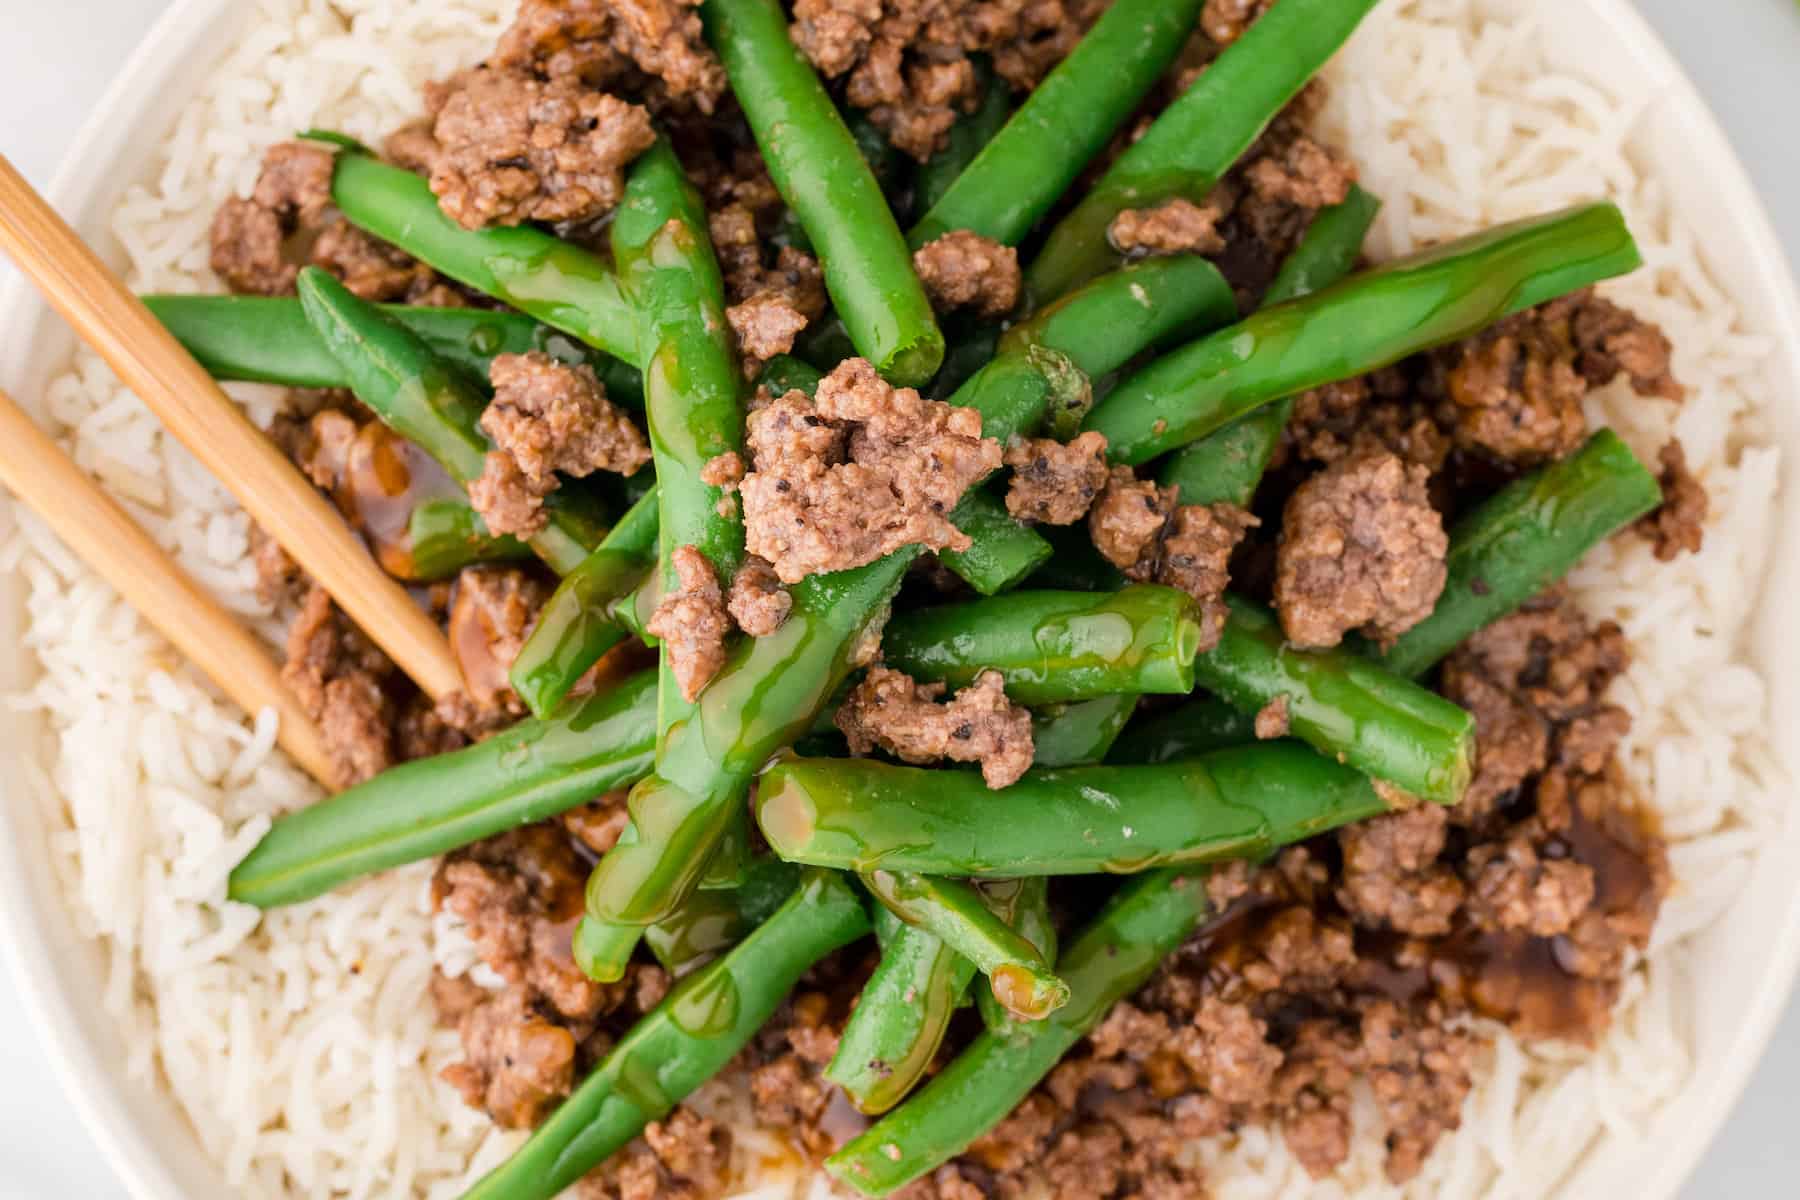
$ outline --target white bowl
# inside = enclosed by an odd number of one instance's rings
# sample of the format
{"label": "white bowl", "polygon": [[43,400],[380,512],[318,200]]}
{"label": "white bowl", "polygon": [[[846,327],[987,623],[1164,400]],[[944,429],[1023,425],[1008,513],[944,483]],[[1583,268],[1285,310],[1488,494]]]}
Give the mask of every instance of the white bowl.
{"label": "white bowl", "polygon": [[[88,1128],[134,1195],[148,1200],[229,1194],[167,1096],[123,1074],[124,1049],[99,1000],[102,973],[97,946],[79,937],[47,863],[46,833],[17,761],[42,749],[41,729],[0,707],[0,785],[0,917],[18,986]],[[1544,8],[1558,65],[1646,108],[1632,149],[1658,174],[1688,224],[1710,231],[1703,249],[1709,269],[1776,347],[1768,394],[1785,408],[1771,424],[1788,463],[1800,460],[1800,300],[1764,211],[1723,134],[1694,88],[1627,0],[1566,0]],[[1761,855],[1731,918],[1706,933],[1691,960],[1701,986],[1693,1013],[1696,1071],[1685,1093],[1662,1110],[1640,1143],[1607,1142],[1585,1162],[1565,1190],[1572,1196],[1670,1197],[1675,1193],[1730,1110],[1770,1035],[1800,965],[1800,823],[1793,823]],[[70,150],[49,194],[55,207],[116,264],[122,258],[107,222],[126,184],[140,176],[179,109],[196,93],[208,68],[253,20],[254,8],[227,0],[177,0],[135,54]],[[0,297],[0,385],[29,406],[73,351],[73,336],[21,280]],[[1764,602],[1748,648],[1771,682],[1772,744],[1800,748],[1800,646],[1775,603]],[[10,690],[30,678],[30,657],[20,646],[22,581],[0,577],[0,689]],[[1782,495],[1781,535],[1766,596],[1793,596],[1800,581],[1800,491],[1789,485]]]}

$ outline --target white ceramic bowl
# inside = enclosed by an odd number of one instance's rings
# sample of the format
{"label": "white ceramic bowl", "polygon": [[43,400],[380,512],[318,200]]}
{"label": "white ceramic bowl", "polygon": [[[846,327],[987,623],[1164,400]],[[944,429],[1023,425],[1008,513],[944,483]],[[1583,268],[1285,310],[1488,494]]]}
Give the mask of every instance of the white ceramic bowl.
{"label": "white ceramic bowl", "polygon": [[[101,970],[97,946],[80,939],[46,864],[45,829],[19,778],[18,758],[40,747],[40,731],[0,708],[0,914],[18,986],[88,1128],[136,1197],[152,1200],[229,1194],[168,1098],[123,1076],[124,1050],[99,1001]],[[1800,303],[1780,247],[1740,164],[1694,88],[1627,0],[1565,0],[1545,7],[1560,67],[1591,79],[1616,96],[1646,103],[1633,149],[1660,177],[1689,225],[1705,229],[1708,265],[1755,328],[1777,344],[1767,394],[1784,410],[1773,423],[1788,464],[1800,460]],[[1762,854],[1731,919],[1706,934],[1693,962],[1701,980],[1694,1021],[1697,1066],[1693,1081],[1636,1145],[1609,1144],[1587,1160],[1566,1190],[1572,1196],[1670,1197],[1676,1192],[1740,1093],[1785,1003],[1800,959],[1800,822]],[[227,0],[178,0],[145,40],[71,148],[49,194],[53,203],[101,253],[120,261],[107,220],[127,182],[139,177],[177,112],[196,92],[207,68],[243,32],[254,8]],[[29,405],[73,351],[73,336],[22,281],[0,297],[0,385]],[[1800,640],[1784,627],[1780,603],[1765,599],[1749,646],[1772,680],[1773,744],[1800,748]],[[0,690],[28,679],[32,664],[19,646],[22,583],[0,577]],[[1800,493],[1791,484],[1783,490],[1781,536],[1766,597],[1791,597],[1800,583]]]}

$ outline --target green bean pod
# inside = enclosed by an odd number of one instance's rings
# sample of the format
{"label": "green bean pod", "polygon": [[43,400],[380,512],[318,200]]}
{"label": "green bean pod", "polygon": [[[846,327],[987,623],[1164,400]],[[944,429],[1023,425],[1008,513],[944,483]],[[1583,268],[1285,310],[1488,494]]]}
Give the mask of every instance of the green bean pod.
{"label": "green bean pod", "polygon": [[1109,226],[1123,210],[1151,207],[1177,195],[1199,203],[1354,31],[1379,0],[1284,0],[1264,13],[1237,41],[1225,49],[1107,170],[1076,207],[1055,226],[1026,276],[1027,291],[1039,303],[1053,299],[1114,266],[1119,258],[1109,239]]}
{"label": "green bean pod", "polygon": [[959,530],[971,539],[971,547],[962,551],[946,549],[938,552],[939,561],[984,595],[994,595],[1016,586],[1045,563],[1053,553],[1051,545],[1034,530],[1013,518],[1002,501],[978,487],[969,489],[953,511],[952,520]]}
{"label": "green bean pod", "polygon": [[[657,772],[634,788],[630,802],[633,821],[612,851],[599,862],[586,888],[588,919],[613,926],[606,960],[590,959],[584,968],[601,968],[596,978],[618,977],[636,940],[624,927],[647,925],[668,916],[691,889],[736,809],[743,803],[750,780],[776,752],[806,734],[854,667],[856,647],[878,626],[918,548],[908,547],[862,568],[808,577],[792,589],[793,607],[787,620],[772,636],[740,640],[702,696],[692,719],[671,728],[659,751]],[[994,363],[957,394],[960,402],[982,414],[985,428],[1004,438],[1014,430],[1009,422],[1041,416],[1051,385],[1031,363],[1014,357]]]}
{"label": "green bean pod", "polygon": [[1202,871],[1162,870],[1130,879],[1063,953],[1056,965],[1071,989],[1071,1001],[1044,1021],[1012,1025],[1004,1035],[987,1030],[904,1104],[833,1154],[825,1164],[830,1175],[866,1196],[883,1198],[947,1161],[1004,1119],[1081,1039],[1097,1027],[1113,1006],[1147,982],[1159,964],[1198,927],[1209,911]]}
{"label": "green bean pod", "polygon": [[[299,300],[285,297],[174,295],[148,295],[140,298],[153,314],[215,378],[314,389],[350,388],[350,378],[312,327]],[[614,402],[633,409],[642,408],[642,383],[637,369],[519,313],[472,308],[439,308],[392,304],[379,306],[382,312],[409,329],[437,355],[486,387],[493,357],[539,351],[565,362],[593,367]]]}
{"label": "green bean pod", "polygon": [[[701,474],[711,459],[743,451],[742,381],[725,316],[723,279],[708,234],[706,210],[667,142],[660,141],[635,161],[610,229],[615,262],[623,288],[636,309],[650,439],[657,477],[661,577],[665,590],[678,586],[672,556],[679,547],[693,547],[709,561],[721,587],[728,587],[744,555],[744,529],[736,504],[728,503],[721,487],[703,482]],[[666,648],[659,731],[687,718],[693,709],[675,684]]]}
{"label": "green bean pod", "polygon": [[879,869],[982,879],[1043,875],[1133,873],[1159,866],[1262,855],[1280,846],[1386,811],[1386,805],[1365,776],[1293,742],[1284,741],[1216,752],[1196,760],[1158,766],[1103,766],[1031,771],[1005,790],[988,790],[977,772],[904,767],[869,759],[795,759],[779,762],[762,777],[756,804],[758,824],[777,855],[792,861],[867,872]]}
{"label": "green bean pod", "polygon": [[836,1053],[823,1072],[863,1114],[876,1115],[891,1109],[923,1078],[940,1048],[954,1012],[963,1001],[976,972],[974,965],[929,931],[905,924],[885,906],[878,905],[873,918],[882,956],[847,1021]]}
{"label": "green bean pod", "polygon": [[1127,692],[1086,701],[1051,706],[1033,713],[1033,765],[1040,767],[1062,767],[1094,764],[1104,761],[1138,706],[1138,697]]}
{"label": "green bean pod", "polygon": [[1202,0],[1117,0],[1060,64],[1039,83],[1013,117],[931,205],[910,235],[916,247],[954,230],[967,229],[1009,245],[1018,244],[1045,215],[1129,117],[1174,60],[1194,27]]}
{"label": "green bean pod", "polygon": [[466,566],[480,563],[528,559],[533,556],[532,548],[512,537],[493,535],[465,498],[445,496],[421,500],[411,511],[407,525],[407,541],[412,569],[404,576],[412,582],[433,582],[450,578]]}
{"label": "green bean pod", "polygon": [[1022,1020],[1041,1020],[1068,1001],[1068,986],[1055,974],[1039,949],[994,913],[974,887],[958,880],[878,869],[863,875],[863,882],[881,903],[907,924],[925,929],[976,966],[987,977],[993,995],[1006,1011]]}
{"label": "green bean pod", "polygon": [[[478,426],[486,398],[454,368],[434,355],[423,341],[374,306],[354,296],[337,279],[317,267],[308,267],[299,273],[298,292],[310,323],[351,379],[356,396],[388,426],[423,449],[459,483],[466,485],[482,475],[490,444]],[[604,535],[604,527],[579,488],[564,486],[545,498],[548,526],[529,541],[534,551],[558,574],[575,569]]]}
{"label": "green bean pod", "polygon": [[1416,353],[1475,334],[1503,317],[1642,265],[1638,250],[1616,206],[1602,202],[1494,228],[1355,275],[1326,290],[1260,312],[1158,359],[1120,384],[1091,413],[1084,427],[1105,433],[1113,461],[1136,465],[1211,433],[1261,405],[1328,383],[1362,375]]}
{"label": "green bean pod", "polygon": [[1449,531],[1448,580],[1432,614],[1404,634],[1386,652],[1365,643],[1362,648],[1394,673],[1413,678],[1425,673],[1461,642],[1561,578],[1593,546],[1655,508],[1663,500],[1659,483],[1615,433],[1602,428],[1576,453],[1515,482],[1462,517]]}
{"label": "green bean pod", "polygon": [[655,735],[656,674],[646,671],[630,677],[608,692],[572,701],[547,720],[529,719],[463,750],[401,764],[326,800],[281,816],[229,877],[228,897],[263,909],[303,902],[361,876],[449,852],[494,834],[549,818],[644,777],[651,768]]}
{"label": "green bean pod", "polygon": [[883,658],[890,665],[926,680],[943,680],[953,688],[965,687],[986,670],[1001,672],[1008,696],[1019,704],[1031,705],[1091,700],[1115,694],[1188,694],[1195,684],[1195,658],[1202,636],[1197,607],[1185,591],[1153,584],[1135,584],[1115,593],[1031,591],[959,604],[916,610],[894,617],[883,637]]}
{"label": "green bean pod", "polygon": [[555,708],[580,678],[629,632],[618,616],[618,604],[644,582],[656,564],[659,523],[657,494],[649,493],[630,508],[591,554],[565,576],[538,614],[536,622],[509,671],[510,684],[534,714],[542,717]]}
{"label": "green bean pod", "polygon": [[1132,722],[1115,743],[1105,761],[1121,765],[1173,763],[1200,756],[1213,751],[1252,744],[1257,741],[1253,716],[1215,697],[1205,697]]}
{"label": "green bean pod", "polygon": [[771,916],[798,886],[804,869],[771,857],[749,862],[741,885],[730,889],[696,890],[669,919],[646,928],[643,939],[657,961],[679,979],[739,942]]}
{"label": "green bean pod", "polygon": [[1200,684],[1246,713],[1253,714],[1272,702],[1285,701],[1289,733],[1323,754],[1422,799],[1449,804],[1459,801],[1473,774],[1474,718],[1459,706],[1347,649],[1305,650],[1290,647],[1275,618],[1257,605],[1229,595],[1230,615],[1218,645],[1195,660]]}
{"label": "green bean pod", "polygon": [[820,259],[828,292],[860,355],[896,385],[920,386],[932,378],[944,358],[944,340],[925,292],[912,269],[910,252],[878,184],[816,74],[789,37],[785,12],[775,0],[705,0],[700,9],[709,41],[720,58],[778,190],[799,219]]}
{"label": "green bean pod", "polygon": [[355,225],[396,246],[445,275],[498,300],[609,355],[637,366],[638,342],[633,313],[609,264],[579,247],[529,225],[468,230],[444,215],[424,178],[360,153],[338,154],[332,187],[333,204]]}
{"label": "green bean pod", "polygon": [[840,876],[814,870],[773,916],[723,957],[686,977],[605,1056],[597,1067],[512,1156],[467,1191],[464,1200],[550,1200],[609,1157],[721,1069],[749,1042],[806,970],[818,960],[869,932],[869,916],[858,894]]}
{"label": "green bean pod", "polygon": [[[1248,508],[1292,414],[1293,397],[1287,397],[1251,412],[1172,455],[1158,474],[1161,485],[1178,487],[1182,504],[1229,503]],[[1363,243],[1379,209],[1380,201],[1354,184],[1346,201],[1317,213],[1300,244],[1284,262],[1264,299],[1265,306],[1287,302],[1334,284],[1354,270]]]}
{"label": "green bean pod", "polygon": [[[991,912],[1033,947],[1046,962],[1056,962],[1058,946],[1057,934],[1049,905],[1048,878],[1039,877],[987,881],[977,886],[978,893]],[[1009,1030],[1019,1023],[1020,1018],[999,1001],[991,988],[977,991],[976,1002],[986,1027],[997,1032]]]}

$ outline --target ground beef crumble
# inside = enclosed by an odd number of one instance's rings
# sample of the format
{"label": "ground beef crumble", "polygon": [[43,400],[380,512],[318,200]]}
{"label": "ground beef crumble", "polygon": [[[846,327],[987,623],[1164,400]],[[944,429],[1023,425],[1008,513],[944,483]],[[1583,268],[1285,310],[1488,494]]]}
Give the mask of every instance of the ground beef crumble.
{"label": "ground beef crumble", "polygon": [[794,390],[749,414],[747,440],[754,464],[740,485],[749,552],[767,560],[783,583],[795,583],[809,575],[864,565],[908,544],[965,550],[970,543],[947,517],[968,486],[1000,466],[1003,453],[997,440],[981,438],[978,413],[922,398],[912,389],[897,389],[884,382],[864,359],[841,362],[820,384],[813,400]]}
{"label": "ground beef crumble", "polygon": [[479,422],[496,447],[488,454],[483,475],[469,485],[470,500],[492,532],[533,537],[548,523],[542,500],[559,486],[558,472],[579,478],[601,469],[631,476],[651,459],[644,434],[606,396],[605,389],[590,366],[564,364],[541,351],[496,356],[489,369],[495,395]]}
{"label": "ground beef crumble", "polygon": [[1180,253],[1215,254],[1225,249],[1226,244],[1217,227],[1228,211],[1217,196],[1202,206],[1184,198],[1176,197],[1151,208],[1122,210],[1113,220],[1108,229],[1108,237],[1114,248],[1122,254],[1172,255]]}
{"label": "ground beef crumble", "polygon": [[497,68],[528,71],[548,79],[573,79],[589,87],[608,88],[643,98],[653,112],[689,110],[710,115],[727,88],[723,69],[705,41],[694,0],[524,0],[515,21],[502,37],[490,64]]}
{"label": "ground beef crumble", "polygon": [[1654,545],[1654,552],[1659,561],[1672,561],[1683,552],[1698,553],[1703,545],[1704,529],[1709,509],[1708,495],[1704,487],[1688,468],[1685,452],[1681,442],[1673,439],[1659,451],[1659,480],[1663,495],[1662,505],[1635,523],[1636,530]]}
{"label": "ground beef crumble", "polygon": [[1014,471],[1005,500],[1009,513],[1019,520],[1052,525],[1069,525],[1084,518],[1110,478],[1105,455],[1107,443],[1104,435],[1090,430],[1066,444],[1047,438],[1014,440],[1007,448],[1003,462]]}
{"label": "ground beef crumble", "polygon": [[909,763],[922,764],[944,760],[979,763],[985,783],[991,788],[1002,788],[1016,781],[1030,767],[1034,751],[1030,713],[1006,699],[1001,674],[985,671],[947,703],[938,702],[946,689],[943,683],[920,684],[902,672],[876,665],[841,704],[835,721],[856,754],[868,754],[878,746]]}
{"label": "ground beef crumble", "polygon": [[945,234],[919,248],[913,255],[913,265],[934,307],[941,312],[966,308],[983,320],[999,320],[1012,311],[1018,303],[1023,281],[1016,249],[968,230],[957,230]]}
{"label": "ground beef crumble", "polygon": [[1213,648],[1221,635],[1228,612],[1223,599],[1233,550],[1259,521],[1248,512],[1232,504],[1178,505],[1178,490],[1138,479],[1129,467],[1113,467],[1105,489],[1089,511],[1089,532],[1098,551],[1129,578],[1141,582],[1155,581],[1188,592],[1200,606],[1202,651]]}
{"label": "ground beef crumble", "polygon": [[398,714],[389,690],[398,674],[392,662],[337,609],[325,589],[313,583],[308,589],[288,634],[282,678],[317,724],[331,754],[338,787],[347,787],[372,777],[394,762],[391,730]]}
{"label": "ground beef crumble", "polygon": [[1206,0],[1200,19],[1201,28],[1208,38],[1220,46],[1232,45],[1265,12],[1272,6],[1274,0]]}
{"label": "ground beef crumble", "polygon": [[1254,733],[1259,740],[1270,740],[1286,736],[1289,730],[1289,704],[1287,695],[1277,695],[1259,710],[1254,720]]}
{"label": "ground beef crumble", "polygon": [[685,699],[693,702],[722,665],[725,658],[724,642],[731,626],[714,565],[694,546],[679,546],[671,555],[679,584],[664,595],[646,626],[646,632],[662,641],[673,675]]}
{"label": "ground beef crumble", "polygon": [[1275,601],[1285,635],[1301,647],[1335,647],[1348,631],[1361,627],[1378,640],[1391,641],[1429,615],[1445,583],[1448,542],[1440,515],[1430,503],[1426,489],[1429,472],[1386,451],[1368,451],[1342,459],[1302,484],[1286,502],[1277,562]]}
{"label": "ground beef crumble", "polygon": [[792,607],[792,598],[768,563],[754,556],[748,556],[733,578],[727,601],[728,611],[738,628],[752,637],[767,637],[777,631],[785,621]]}

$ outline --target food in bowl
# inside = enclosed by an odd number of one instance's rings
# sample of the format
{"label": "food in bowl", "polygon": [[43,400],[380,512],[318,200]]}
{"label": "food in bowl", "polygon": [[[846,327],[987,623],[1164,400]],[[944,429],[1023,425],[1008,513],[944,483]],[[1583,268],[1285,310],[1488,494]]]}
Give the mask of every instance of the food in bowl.
{"label": "food in bowl", "polygon": [[[1577,1119],[1542,1162],[1496,1152],[1585,1081],[1618,1082],[1583,1044],[1680,1038],[1652,952],[1697,863],[1738,851],[1713,832],[1756,812],[1760,681],[1697,634],[1732,627],[1702,562],[1749,581],[1774,471],[1738,385],[1757,350],[1699,319],[1698,264],[1652,220],[1654,273],[1634,276],[1635,242],[1605,192],[1659,216],[1621,155],[1602,96],[1517,82],[1536,65],[1521,28],[1453,5],[1382,5],[1316,91],[1300,87],[1372,5],[1195,5],[1147,51],[1084,58],[1144,3],[1021,30],[856,22],[847,10],[729,0],[669,16],[654,40],[603,5],[463,6],[421,17],[402,6],[317,10],[275,24],[312,51],[239,58],[178,131],[157,192],[134,191],[119,226],[159,310],[215,372],[311,389],[244,399],[446,623],[469,688],[431,705],[178,458],[165,465],[91,371],[52,396],[102,477],[150,504],[179,488],[173,532],[256,614],[288,617],[289,675],[339,749],[344,793],[325,803],[252,732],[132,644],[96,642],[40,570],[41,703],[61,708],[71,894],[115,954],[113,1005],[240,1190],[542,1195],[566,1182],[624,1195],[723,1191],[825,1165],[837,1185],[873,1194],[1193,1194],[1210,1185],[1276,1192],[1310,1177],[1447,1192],[1555,1181],[1595,1135]],[[381,46],[432,79],[422,124],[327,69],[354,46]],[[1108,167],[1060,197],[1087,154],[1005,127],[1009,108],[1069,96]],[[285,123],[220,120],[275,71],[309,104]],[[123,663],[178,722],[94,682]],[[1701,802],[1650,746],[1715,771]],[[1475,95],[1406,69],[1481,64]],[[1581,136],[1506,159],[1551,119]],[[1705,673],[1712,704],[1692,723],[1679,693]],[[298,125],[345,129],[387,157],[340,138],[288,139]],[[205,297],[201,261],[250,299]],[[1303,45],[1315,63],[1281,67],[1268,47]],[[1577,157],[1619,169],[1598,188]],[[168,805],[144,813],[140,773]]]}

